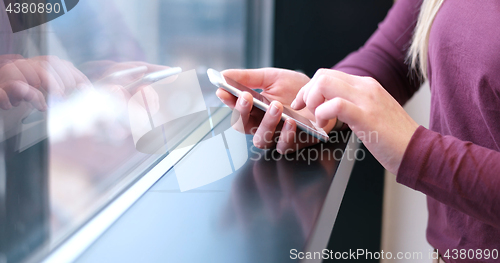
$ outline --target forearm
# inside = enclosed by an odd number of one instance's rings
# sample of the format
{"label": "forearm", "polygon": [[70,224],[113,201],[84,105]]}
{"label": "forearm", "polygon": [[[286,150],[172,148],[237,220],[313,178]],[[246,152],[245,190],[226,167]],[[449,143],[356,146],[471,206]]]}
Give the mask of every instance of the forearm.
{"label": "forearm", "polygon": [[500,228],[500,152],[481,147],[470,142],[465,142],[451,136],[443,136],[435,132],[419,127],[413,136],[404,155],[397,177],[397,181],[405,185],[421,192],[441,202],[493,226]]}

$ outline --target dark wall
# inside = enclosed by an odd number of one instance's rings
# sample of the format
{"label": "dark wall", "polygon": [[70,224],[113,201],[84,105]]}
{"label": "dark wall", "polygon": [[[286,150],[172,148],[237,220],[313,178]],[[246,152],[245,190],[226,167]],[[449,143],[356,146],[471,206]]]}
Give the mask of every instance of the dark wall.
{"label": "dark wall", "polygon": [[[333,66],[351,52],[360,48],[376,29],[378,23],[382,21],[394,2],[390,0],[276,0],[275,12],[274,66],[296,70],[301,70],[311,77],[318,68]],[[363,147],[368,156],[362,161],[356,162],[328,245],[329,249],[340,252],[361,249],[376,253],[380,250],[384,169],[368,151]],[[377,262],[378,260],[360,260],[355,262]]]}
{"label": "dark wall", "polygon": [[376,29],[378,23],[382,21],[394,1],[391,0],[275,0],[275,17],[274,66],[277,67],[302,70],[311,77],[317,69],[323,67],[331,67],[342,59],[348,54],[362,46],[369,37]]}

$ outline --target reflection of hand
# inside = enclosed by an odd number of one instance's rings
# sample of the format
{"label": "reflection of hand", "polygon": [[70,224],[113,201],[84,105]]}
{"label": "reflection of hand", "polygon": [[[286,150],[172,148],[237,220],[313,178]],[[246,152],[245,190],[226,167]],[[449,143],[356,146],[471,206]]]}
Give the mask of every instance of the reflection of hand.
{"label": "reflection of hand", "polygon": [[[35,84],[39,84],[46,92],[54,92],[64,96],[64,93],[70,91],[75,88],[83,88],[91,85],[87,77],[70,62],[62,60],[55,56],[40,56],[42,57],[37,57],[27,60],[37,72],[39,77],[39,81],[34,77]],[[21,69],[25,69],[29,72],[29,67],[23,67],[17,66]]]}
{"label": "reflection of hand", "polygon": [[66,90],[83,85],[89,85],[88,79],[69,62],[65,61],[53,56],[37,57],[25,59],[19,56],[7,55],[1,59],[0,78],[0,108],[7,110],[17,106],[23,101],[29,102],[34,107],[39,110],[46,110],[47,107],[43,93],[53,92],[62,96]]}
{"label": "reflection of hand", "polygon": [[[273,160],[262,159],[252,163],[252,167],[245,167],[238,176],[231,191],[232,208],[235,213],[236,220],[246,228],[256,225],[254,221],[260,218],[259,213],[264,213],[266,219],[275,224],[289,221],[283,217],[291,217],[296,218],[305,238],[310,233],[323,203],[320,198],[325,198],[332,178],[330,173],[326,172],[325,166],[335,166],[335,162],[325,161],[316,162],[313,166],[307,165],[307,161],[299,160],[288,161],[285,159]],[[303,166],[308,171],[315,171],[313,176],[304,177],[305,170],[296,169]],[[269,151],[266,156],[280,156]]]}
{"label": "reflection of hand", "polygon": [[[285,122],[284,128],[280,127],[281,115],[283,111],[283,105],[290,105],[301,88],[310,81],[306,75],[294,71],[272,68],[262,68],[264,69],[242,70],[228,70],[223,72],[224,75],[252,89],[262,89],[262,94],[271,101],[270,108],[265,114],[258,110],[253,109],[253,100],[252,95],[246,92],[238,99],[229,93],[221,89],[217,90],[217,96],[226,104],[230,107],[236,109],[241,115],[245,129],[245,133],[255,134],[253,141],[258,148],[272,148],[275,144],[278,151],[282,153],[297,150],[303,147],[318,143],[318,140],[304,133],[296,134],[296,124],[292,119]],[[305,109],[299,112],[300,114],[314,121],[314,116],[309,110]],[[331,130],[335,123],[334,119],[329,125],[324,128],[327,132]],[[276,139],[279,135],[278,141],[276,145]],[[280,134],[275,132],[281,130]],[[301,137],[299,141],[298,136]]]}
{"label": "reflection of hand", "polygon": [[308,108],[311,112],[315,112],[318,125],[326,125],[329,120],[337,117],[346,123],[383,166],[392,173],[396,174],[407,146],[418,125],[404,110],[398,102],[373,78],[353,76],[339,71],[323,69],[318,71],[310,82],[299,92],[293,105],[295,109]]}
{"label": "reflection of hand", "polygon": [[[106,69],[100,76],[96,83],[99,83],[99,86],[104,89],[110,91],[118,97],[121,98],[125,105],[133,94],[139,91],[143,92],[149,104],[151,110],[159,108],[159,99],[158,95],[150,85],[151,83],[139,83],[137,87],[128,90],[125,88],[139,80],[147,74],[167,69],[171,67],[144,63],[146,62],[139,62],[135,61],[131,62],[113,63],[109,61],[105,61],[100,63],[106,63]],[[133,70],[126,74],[119,74],[121,72],[125,72],[131,69],[139,69],[137,70]],[[117,72],[120,77],[116,77]]]}
{"label": "reflection of hand", "polygon": [[15,54],[6,54],[4,55],[0,55],[0,68],[4,65],[10,63],[14,60],[20,59],[24,59],[23,58],[21,55]]}

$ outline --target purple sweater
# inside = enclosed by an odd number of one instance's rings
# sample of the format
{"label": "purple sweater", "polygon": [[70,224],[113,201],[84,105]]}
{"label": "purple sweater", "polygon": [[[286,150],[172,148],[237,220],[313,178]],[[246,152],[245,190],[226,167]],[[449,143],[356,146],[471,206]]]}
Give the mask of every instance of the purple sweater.
{"label": "purple sweater", "polygon": [[[500,249],[500,0],[445,0],[432,25],[429,42],[428,71],[431,90],[431,111],[430,130],[419,127],[413,136],[405,153],[397,175],[397,181],[427,195],[429,213],[427,240],[443,254],[449,249]],[[421,0],[398,0],[378,29],[363,47],[339,63],[334,68],[351,74],[374,77],[403,105],[419,87],[419,83],[411,80],[408,68],[404,61],[418,16]],[[484,262],[498,262],[499,259]],[[445,258],[447,262],[454,262]]]}

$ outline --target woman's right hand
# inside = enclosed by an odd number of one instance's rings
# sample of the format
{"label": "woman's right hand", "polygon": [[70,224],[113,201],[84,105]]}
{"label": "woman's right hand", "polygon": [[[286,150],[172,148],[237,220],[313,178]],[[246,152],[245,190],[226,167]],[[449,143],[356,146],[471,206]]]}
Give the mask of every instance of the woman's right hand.
{"label": "woman's right hand", "polygon": [[63,96],[65,92],[73,88],[81,88],[90,86],[90,83],[86,76],[74,67],[72,63],[60,59],[54,56],[43,56],[30,58],[26,59],[17,55],[4,55],[0,57],[0,109],[7,110],[19,106],[21,102],[28,102],[35,108],[41,111],[45,111],[47,107],[45,100],[46,94],[51,93],[57,94]]}
{"label": "woman's right hand", "polygon": [[[283,111],[283,105],[289,106],[295,98],[301,88],[311,80],[304,74],[289,70],[273,68],[263,68],[259,69],[237,70],[235,69],[223,71],[223,75],[236,81],[252,89],[262,89],[262,95],[269,99],[270,107],[268,111],[264,114],[261,110],[253,108],[253,98],[250,93],[245,92],[238,99],[231,94],[224,90],[218,89],[216,94],[226,105],[235,110],[240,114],[245,133],[254,135],[253,142],[256,147],[263,149],[268,149],[276,146],[278,152],[283,153],[293,152],[304,147],[318,143],[320,141],[304,132],[296,133],[296,123],[292,120],[287,120],[282,127],[280,126],[281,115]],[[314,115],[307,108],[298,112],[302,115],[314,121]],[[324,128],[327,133],[334,127],[335,119]]]}

